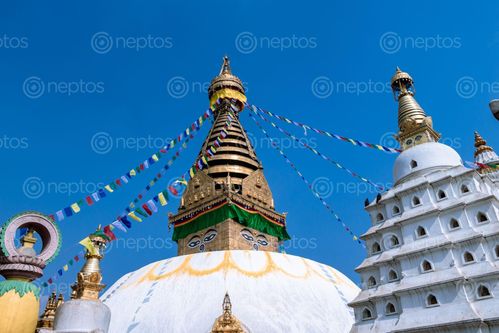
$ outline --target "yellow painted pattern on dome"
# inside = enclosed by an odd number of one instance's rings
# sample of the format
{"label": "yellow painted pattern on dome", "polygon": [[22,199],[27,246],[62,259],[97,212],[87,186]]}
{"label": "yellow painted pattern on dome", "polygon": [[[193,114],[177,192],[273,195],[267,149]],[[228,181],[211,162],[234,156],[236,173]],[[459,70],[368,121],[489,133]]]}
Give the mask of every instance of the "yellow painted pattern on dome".
{"label": "yellow painted pattern on dome", "polygon": [[21,297],[12,289],[0,297],[0,331],[3,333],[32,333],[35,331],[37,323],[39,308],[39,301],[32,292],[30,292]]}
{"label": "yellow painted pattern on dome", "polygon": [[[142,276],[135,282],[123,287],[124,288],[140,284],[144,282],[163,280],[175,276],[185,275],[194,276],[205,276],[220,272],[227,274],[230,270],[234,270],[245,276],[255,278],[259,278],[272,273],[280,273],[295,279],[305,279],[309,278],[313,275],[318,277],[326,281],[338,284],[347,284],[344,278],[328,266],[323,265],[334,278],[332,279],[328,277],[322,272],[315,267],[307,260],[300,258],[303,264],[303,274],[298,274],[288,271],[274,260],[269,252],[258,252],[265,258],[265,262],[260,269],[250,270],[244,268],[237,264],[237,260],[231,251],[224,251],[223,257],[219,263],[215,263],[213,267],[201,268],[194,268],[192,262],[193,256],[198,256],[201,254],[187,255],[182,258],[183,261],[172,270],[158,275],[156,272],[161,262],[156,263]],[[206,260],[210,256],[210,252],[204,254]],[[237,251],[246,254],[253,251]],[[283,258],[287,258],[287,254],[280,254]]]}

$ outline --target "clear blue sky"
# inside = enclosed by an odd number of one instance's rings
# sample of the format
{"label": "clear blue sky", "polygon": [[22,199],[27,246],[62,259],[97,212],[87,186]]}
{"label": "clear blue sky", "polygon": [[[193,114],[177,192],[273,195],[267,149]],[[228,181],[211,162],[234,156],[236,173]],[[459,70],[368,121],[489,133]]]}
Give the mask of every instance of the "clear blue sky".
{"label": "clear blue sky", "polygon": [[[0,11],[0,92],[1,127],[0,219],[4,221],[23,210],[37,210],[50,213],[77,200],[100,183],[108,182],[149,156],[158,142],[175,135],[207,108],[207,84],[218,71],[222,55],[231,56],[233,71],[247,84],[249,101],[267,109],[333,132],[371,142],[394,145],[389,135],[397,130],[397,108],[387,84],[397,65],[411,74],[416,82],[418,101],[433,118],[436,130],[467,160],[473,159],[473,130],[479,130],[491,145],[499,149],[498,126],[488,110],[488,100],[499,97],[499,3],[491,1],[474,4],[451,1],[389,2],[348,2],[330,1],[298,3],[267,1],[152,1],[148,2],[92,1],[77,4],[61,1],[56,4],[3,2]],[[242,122],[256,142],[257,153],[263,162],[278,210],[288,212],[288,230],[295,240],[287,246],[287,252],[330,264],[358,282],[354,269],[364,258],[364,250],[350,238],[281,158],[265,142],[245,112],[241,116]],[[374,198],[377,193],[305,150],[291,147],[285,150],[308,179],[313,181],[342,218],[359,234],[370,226],[363,206],[364,198]],[[125,273],[177,253],[167,228],[167,212],[176,210],[179,201],[173,200],[168,207],[127,234],[131,242],[115,244],[103,262],[105,284],[110,285]],[[137,178],[124,189],[60,225],[64,244],[59,257],[44,270],[48,278],[81,248],[76,243],[98,225],[109,223],[152,176],[152,171]],[[376,182],[390,185],[392,164],[396,156],[314,136],[288,126],[294,133],[344,165]],[[156,189],[164,188],[166,181],[182,173],[193,161],[208,130],[204,129]],[[100,131],[108,134],[114,147],[104,155],[92,150],[91,140]],[[74,281],[77,272],[75,268],[58,281],[61,289]],[[24,185],[32,176],[44,190],[39,194],[35,183],[27,197]],[[152,141],[148,147],[139,147],[136,139]],[[76,91],[68,92],[68,86],[75,87]]]}

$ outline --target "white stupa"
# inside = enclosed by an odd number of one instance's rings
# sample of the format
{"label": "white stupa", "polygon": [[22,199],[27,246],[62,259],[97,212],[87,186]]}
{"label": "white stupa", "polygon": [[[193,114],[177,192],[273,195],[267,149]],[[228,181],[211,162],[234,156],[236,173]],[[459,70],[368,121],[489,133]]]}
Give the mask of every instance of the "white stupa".
{"label": "white stupa", "polygon": [[181,201],[179,212],[168,219],[174,227],[173,239],[178,243],[179,256],[153,263],[122,277],[102,295],[101,300],[111,311],[110,333],[245,332],[259,333],[278,332],[297,333],[308,332],[319,333],[323,332],[342,333],[349,331],[353,323],[353,311],[347,305],[359,292],[357,286],[334,268],[308,259],[277,252],[279,242],[288,239],[284,215],[275,210],[273,197],[258,159],[238,118],[241,107],[246,99],[241,81],[231,73],[228,61],[226,57],[220,74],[213,80],[209,90],[210,105],[214,105],[215,122],[194,165],[198,165],[208,151],[207,165],[191,178]]}
{"label": "white stupa", "polygon": [[399,140],[403,151],[396,159],[393,172],[395,186],[365,207],[371,219],[371,226],[362,236],[368,249],[367,257],[356,269],[362,278],[362,291],[350,304],[355,310],[356,322],[351,332],[499,332],[499,170],[489,166],[498,165],[499,158],[477,133],[475,138],[477,170],[464,167],[458,153],[451,147],[438,143],[440,135],[434,131],[432,121],[414,99],[413,80],[408,74],[398,69],[392,80],[392,86],[399,103]]}
{"label": "white stupa", "polygon": [[232,313],[240,320],[246,332],[348,332],[353,322],[353,318],[349,311],[346,303],[357,295],[358,289],[347,277],[331,267],[306,259],[290,255],[264,251],[244,250],[206,252],[176,257],[151,264],[124,276],[113,285],[100,299],[110,308],[112,313],[110,333],[135,332],[210,332],[216,319],[222,312],[222,302],[226,291],[230,296],[233,308]]}

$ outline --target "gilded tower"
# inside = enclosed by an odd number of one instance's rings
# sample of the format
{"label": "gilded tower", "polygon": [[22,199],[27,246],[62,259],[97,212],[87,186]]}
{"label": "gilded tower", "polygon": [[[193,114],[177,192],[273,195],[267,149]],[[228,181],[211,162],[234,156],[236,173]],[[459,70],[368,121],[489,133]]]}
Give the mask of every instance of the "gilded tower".
{"label": "gilded tower", "polygon": [[[239,115],[244,108],[246,100],[244,87],[240,79],[232,74],[228,57],[224,57],[220,72],[212,81],[208,91],[208,95],[214,116],[214,123],[203,145],[200,153],[194,165],[199,171],[191,178],[181,199],[181,203],[177,214],[170,216],[169,222],[174,226],[173,239],[178,242],[178,255],[207,251],[247,249],[270,251],[277,251],[279,242],[289,238],[285,228],[285,216],[275,211],[272,193],[263,172],[262,164],[257,157],[244,129],[239,121]],[[205,161],[207,166],[202,167],[201,160]]]}
{"label": "gilded tower", "polygon": [[492,165],[496,166],[499,165],[499,156],[495,152],[493,148],[487,145],[487,143],[483,137],[479,133],[475,131],[475,141],[474,145],[476,149],[474,154],[475,162],[480,165],[479,171],[481,174],[486,175],[491,179],[495,181],[499,181],[499,170],[495,167],[482,167],[485,165]]}
{"label": "gilded tower", "polygon": [[416,145],[428,142],[437,142],[441,136],[433,128],[432,118],[426,114],[423,109],[414,98],[415,92],[414,82],[411,76],[407,73],[402,71],[397,67],[396,72],[391,80],[391,85],[396,101],[398,101],[398,117],[399,131],[397,138],[403,150],[405,150]]}
{"label": "gilded tower", "polygon": [[54,323],[54,330],[57,332],[76,332],[89,333],[98,332],[107,333],[110,321],[111,313],[108,307],[99,300],[99,292],[106,287],[102,282],[102,276],[100,266],[100,262],[103,258],[103,253],[109,238],[99,227],[95,232],[90,235],[80,243],[85,246],[87,250],[85,255],[86,261],[77,276],[77,282],[72,286],[73,292],[70,300],[57,307]]}

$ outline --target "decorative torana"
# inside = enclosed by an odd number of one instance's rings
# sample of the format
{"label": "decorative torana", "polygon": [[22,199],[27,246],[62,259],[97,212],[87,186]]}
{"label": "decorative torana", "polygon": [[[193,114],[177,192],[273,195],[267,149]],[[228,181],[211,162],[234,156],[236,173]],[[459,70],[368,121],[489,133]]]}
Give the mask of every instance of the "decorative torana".
{"label": "decorative torana", "polygon": [[[198,159],[202,157],[204,152],[215,144],[216,150],[208,160],[208,166],[192,177],[182,197],[178,213],[170,216],[170,223],[175,226],[173,239],[178,242],[178,251],[179,255],[205,251],[239,249],[255,249],[254,242],[250,242],[241,235],[242,228],[250,229],[255,234],[264,234],[267,240],[266,245],[257,247],[262,250],[277,251],[279,241],[289,238],[285,229],[285,216],[275,211],[272,193],[263,173],[263,168],[254,151],[250,141],[239,120],[239,113],[243,110],[246,99],[244,94],[245,90],[241,80],[232,74],[228,57],[224,57],[222,67],[218,76],[213,79],[208,92],[215,119],[212,127],[202,147]],[[221,143],[217,139],[223,129],[227,134]]]}

